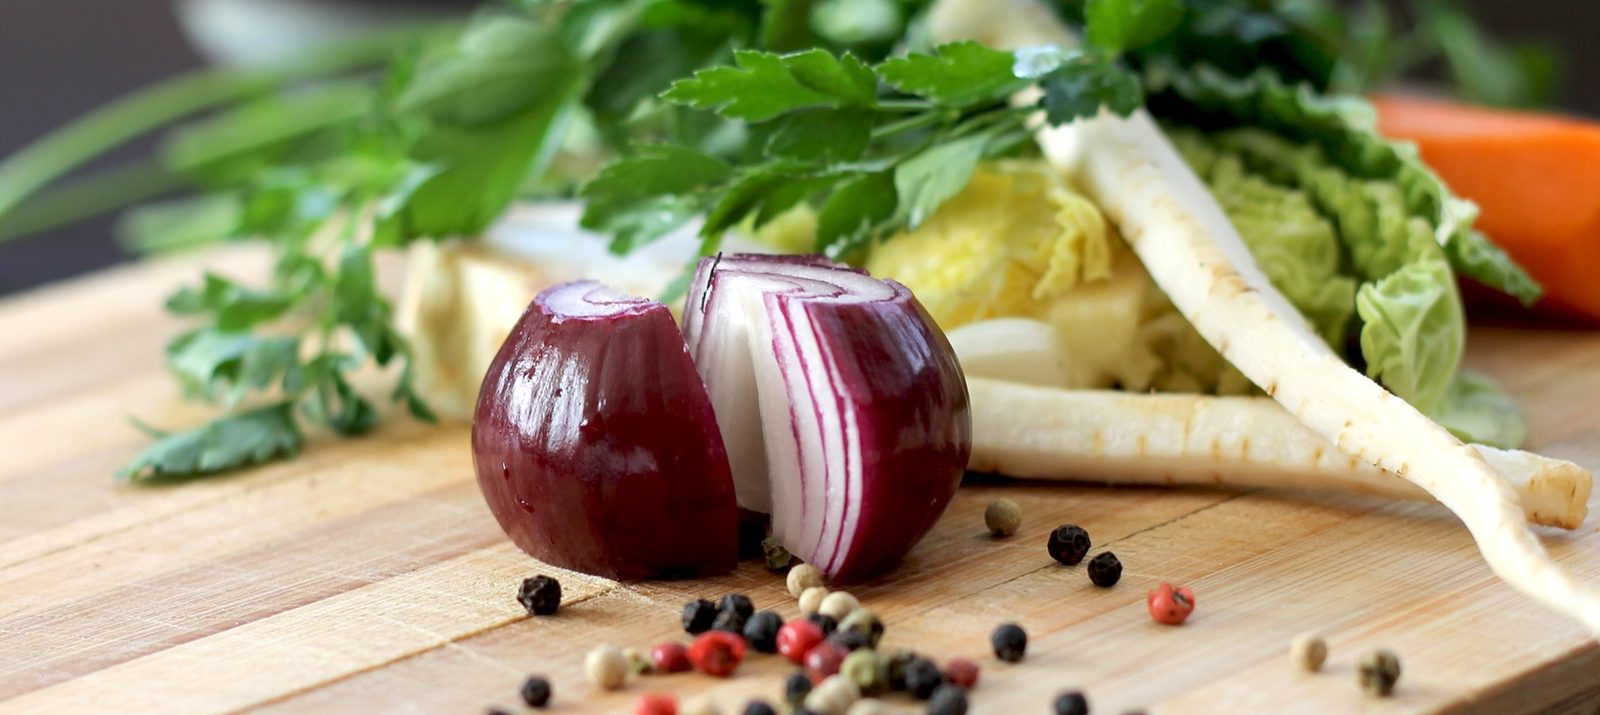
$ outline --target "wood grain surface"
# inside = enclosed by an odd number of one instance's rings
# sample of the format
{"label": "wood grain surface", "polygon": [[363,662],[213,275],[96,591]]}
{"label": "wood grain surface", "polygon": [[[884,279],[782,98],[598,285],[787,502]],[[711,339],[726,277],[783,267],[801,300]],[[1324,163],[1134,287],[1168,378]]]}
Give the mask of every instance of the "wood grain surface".
{"label": "wood grain surface", "polygon": [[[620,693],[600,693],[582,680],[582,654],[598,643],[645,647],[684,636],[676,623],[684,600],[748,592],[758,607],[796,613],[780,579],[752,562],[723,578],[621,585],[545,567],[508,545],[476,493],[464,425],[432,427],[395,420],[370,437],[346,441],[315,439],[300,459],[218,478],[151,488],[118,483],[111,474],[146,442],[127,416],[169,426],[193,423],[206,413],[182,402],[160,363],[161,346],[179,325],[160,311],[160,299],[203,262],[237,273],[260,267],[259,256],[233,254],[119,269],[0,303],[0,713],[412,712],[480,713],[493,706],[520,713],[516,690],[530,672],[552,678],[557,712],[620,712],[647,690],[710,695],[729,713],[751,696],[777,697],[787,665],[773,656],[752,656],[730,680],[688,675],[641,677]],[[892,575],[852,590],[888,622],[887,645],[977,659],[985,670],[971,700],[975,713],[1046,713],[1058,690],[1084,688],[1096,713],[1552,712],[1591,715],[1600,701],[1600,649],[1577,625],[1547,613],[1493,578],[1460,523],[1438,506],[1319,494],[1116,488],[972,480],[929,538]],[[1500,379],[1529,411],[1532,449],[1600,469],[1600,333],[1476,328],[1471,337],[1471,365]],[[1056,566],[1042,548],[1047,531],[1063,521],[1079,523],[1126,565],[1115,588],[1094,589],[1081,569]],[[1354,661],[1378,645],[1398,652],[1404,672],[1395,698],[1365,699],[1355,684]],[[1183,628],[1159,627],[1145,615],[1145,591],[1160,580],[1184,582],[1196,591],[1199,609]],[[1578,532],[1541,532],[1554,557],[1587,579],[1600,579],[1600,537],[1592,521]],[[567,596],[559,616],[529,619],[513,598],[522,577],[557,574]],[[1310,628],[1327,635],[1332,657],[1321,675],[1298,674],[1285,655],[1290,638]],[[1023,624],[1032,637],[1027,661],[1005,666],[988,654],[987,633],[1008,619]],[[1025,524],[1016,537],[998,542],[984,534],[982,508],[1002,494],[1023,505]]]}

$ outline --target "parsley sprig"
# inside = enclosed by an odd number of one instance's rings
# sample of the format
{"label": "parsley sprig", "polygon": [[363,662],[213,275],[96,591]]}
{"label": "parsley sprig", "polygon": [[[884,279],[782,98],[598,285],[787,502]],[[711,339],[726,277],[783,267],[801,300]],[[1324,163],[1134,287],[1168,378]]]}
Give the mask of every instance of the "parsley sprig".
{"label": "parsley sprig", "polygon": [[[1106,109],[1125,116],[1143,105],[1140,79],[1104,49],[1035,48],[1019,53],[994,50],[973,42],[960,42],[870,65],[852,54],[817,49],[788,54],[751,50],[737,52],[733,64],[705,69],[672,84],[662,99],[749,124],[756,159],[733,162],[683,144],[645,144],[608,166],[581,190],[587,205],[582,225],[616,236],[612,248],[622,252],[659,237],[702,215],[703,252],[714,253],[725,231],[748,220],[757,228],[804,202],[817,211],[816,250],[845,258],[878,238],[919,224],[965,186],[980,161],[1030,150],[1028,119],[1041,109],[1051,123],[1064,123]],[[1041,90],[1037,105],[1013,106],[1011,97],[1032,86]]]}

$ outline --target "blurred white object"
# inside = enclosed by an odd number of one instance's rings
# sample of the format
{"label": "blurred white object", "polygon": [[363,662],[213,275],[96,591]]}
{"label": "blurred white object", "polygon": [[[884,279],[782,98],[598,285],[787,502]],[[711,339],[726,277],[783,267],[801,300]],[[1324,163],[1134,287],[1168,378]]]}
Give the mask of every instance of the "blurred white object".
{"label": "blurred white object", "polygon": [[439,17],[447,14],[442,10],[429,10],[407,3],[337,0],[176,0],[175,7],[181,24],[196,50],[213,63],[241,65],[258,64],[282,59],[355,33],[384,26]]}

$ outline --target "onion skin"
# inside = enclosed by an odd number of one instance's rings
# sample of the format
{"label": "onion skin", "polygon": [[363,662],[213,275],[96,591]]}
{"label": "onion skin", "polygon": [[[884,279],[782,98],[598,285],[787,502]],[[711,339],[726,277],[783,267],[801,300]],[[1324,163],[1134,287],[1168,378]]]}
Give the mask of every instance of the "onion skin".
{"label": "onion skin", "polygon": [[[475,470],[489,508],[512,541],[532,556],[556,566],[621,580],[713,574],[730,571],[736,563],[738,520],[726,453],[709,401],[670,311],[658,302],[620,296],[591,281],[559,285],[540,294],[526,310],[490,366],[479,394],[472,434]],[[581,300],[596,307],[574,313],[569,306]]]}
{"label": "onion skin", "polygon": [[958,489],[971,453],[972,433],[968,392],[953,350],[930,316],[902,285],[890,282],[912,302],[913,312],[895,310],[880,304],[821,305],[807,311],[819,333],[834,336],[833,355],[847,357],[834,364],[842,386],[856,396],[851,407],[857,414],[862,461],[866,470],[860,495],[848,497],[859,504],[858,525],[851,546],[822,569],[831,579],[841,582],[861,581],[894,568],[937,522]]}

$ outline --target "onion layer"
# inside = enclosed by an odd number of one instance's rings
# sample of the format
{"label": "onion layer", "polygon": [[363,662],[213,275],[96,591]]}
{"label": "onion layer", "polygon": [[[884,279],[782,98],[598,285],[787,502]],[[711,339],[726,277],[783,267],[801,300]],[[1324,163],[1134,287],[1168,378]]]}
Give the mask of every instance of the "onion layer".
{"label": "onion layer", "polygon": [[957,488],[971,449],[971,424],[965,383],[951,346],[907,288],[892,281],[880,281],[817,257],[737,255],[704,260],[689,291],[684,330],[727,442],[740,506],[771,513],[774,535],[793,553],[837,580],[861,579],[893,566],[933,526]]}
{"label": "onion layer", "polygon": [[626,296],[588,280],[544,290],[529,306],[491,364],[479,394],[472,434],[476,474],[491,510],[512,541],[533,556],[554,565],[619,579],[718,573],[732,569],[737,557],[737,514],[726,452],[702,384],[668,308],[658,302]]}

